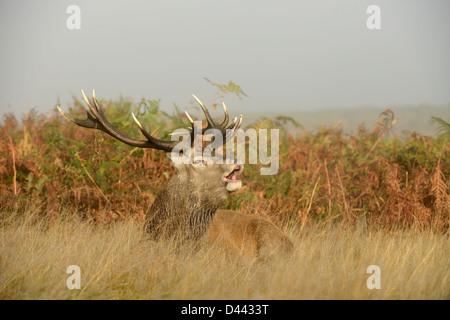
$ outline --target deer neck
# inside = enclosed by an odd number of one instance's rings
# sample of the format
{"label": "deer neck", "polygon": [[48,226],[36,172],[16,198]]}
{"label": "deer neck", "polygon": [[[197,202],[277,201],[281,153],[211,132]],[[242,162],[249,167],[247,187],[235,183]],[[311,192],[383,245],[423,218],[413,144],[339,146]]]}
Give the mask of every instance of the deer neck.
{"label": "deer neck", "polygon": [[147,231],[154,233],[158,236],[170,237],[175,234],[181,234],[183,237],[191,239],[199,239],[206,231],[215,213],[222,205],[226,198],[223,194],[210,189],[206,190],[202,183],[177,175],[175,175],[158,195],[150,209],[147,216],[148,222]]}

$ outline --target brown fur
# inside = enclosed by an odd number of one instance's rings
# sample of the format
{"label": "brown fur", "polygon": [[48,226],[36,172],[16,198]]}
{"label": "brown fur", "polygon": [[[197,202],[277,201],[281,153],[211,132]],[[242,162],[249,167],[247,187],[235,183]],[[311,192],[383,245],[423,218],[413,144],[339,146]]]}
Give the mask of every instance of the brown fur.
{"label": "brown fur", "polygon": [[285,257],[290,255],[293,249],[293,245],[290,239],[276,226],[268,220],[261,217],[245,214],[230,210],[218,210],[212,220],[207,233],[204,239],[211,245],[218,246],[233,254],[237,254],[248,258],[266,261],[276,257]]}

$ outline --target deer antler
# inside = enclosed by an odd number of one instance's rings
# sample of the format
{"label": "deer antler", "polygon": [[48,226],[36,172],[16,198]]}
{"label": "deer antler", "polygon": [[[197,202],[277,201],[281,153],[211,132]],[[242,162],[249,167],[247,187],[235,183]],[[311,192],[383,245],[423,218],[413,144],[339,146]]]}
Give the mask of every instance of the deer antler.
{"label": "deer antler", "polygon": [[[146,148],[150,148],[167,152],[171,152],[174,147],[180,142],[178,141],[171,141],[161,140],[154,137],[145,130],[132,112],[132,115],[140,130],[147,140],[139,140],[131,138],[114,128],[106,118],[102,108],[96,98],[94,89],[92,95],[92,105],[82,89],[82,94],[85,101],[89,108],[87,111],[87,119],[77,119],[72,117],[66,113],[58,106],[57,107],[60,113],[68,120],[82,127],[101,130],[118,140],[124,143],[135,147]],[[240,127],[242,120],[242,114],[237,124],[237,118],[235,118],[232,124],[227,127],[229,119],[227,108],[223,102],[223,107],[225,115],[224,120],[219,124],[215,124],[206,108],[200,100],[194,95],[194,97],[203,109],[208,124],[206,128],[202,128],[202,134],[209,129],[218,129],[224,137],[224,143],[233,136]],[[191,140],[193,142],[195,137],[194,122],[190,115],[186,112],[188,118],[192,125]]]}
{"label": "deer antler", "polygon": [[73,118],[67,114],[58,106],[57,107],[61,114],[67,119],[82,127],[97,129],[102,131],[122,142],[129,145],[142,148],[150,148],[170,152],[178,143],[178,141],[168,141],[157,139],[144,130],[142,126],[138,123],[140,130],[147,139],[148,140],[139,140],[133,139],[125,135],[112,126],[106,118],[102,109],[95,96],[95,91],[93,90],[92,98],[94,106],[92,105],[82,90],[83,97],[89,108],[87,111],[87,119],[79,119]]}
{"label": "deer antler", "polygon": [[[237,123],[237,118],[234,119],[232,124],[228,126],[229,118],[228,111],[224,102],[223,104],[223,108],[225,116],[223,121],[219,124],[215,123],[209,113],[207,109],[201,101],[194,95],[193,96],[198,103],[202,109],[205,115],[207,122],[207,126],[204,128],[202,128],[202,134],[204,134],[207,130],[212,129],[216,129],[220,131],[222,135],[223,139],[223,144],[232,137],[234,136],[237,131],[240,127],[242,122],[242,113]],[[189,114],[185,112],[192,126],[191,138],[193,142],[194,136],[192,133],[194,130],[194,122]]]}

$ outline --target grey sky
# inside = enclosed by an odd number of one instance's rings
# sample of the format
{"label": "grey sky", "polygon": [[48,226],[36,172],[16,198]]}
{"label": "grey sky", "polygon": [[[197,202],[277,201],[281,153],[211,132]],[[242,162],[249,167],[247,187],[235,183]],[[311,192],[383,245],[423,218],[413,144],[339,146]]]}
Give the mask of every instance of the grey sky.
{"label": "grey sky", "polygon": [[[90,92],[94,88],[98,97],[116,98],[121,94],[139,100],[143,95],[147,98],[161,98],[164,108],[170,110],[173,102],[186,107],[194,93],[207,103],[214,97],[215,89],[202,78],[223,84],[233,79],[250,96],[241,101],[227,96],[227,106],[251,112],[273,109],[283,111],[341,107],[368,106],[416,105],[422,103],[446,105],[450,102],[450,18],[450,1],[382,1],[378,0],[324,1],[215,1],[211,0],[157,1],[1,1],[0,5],[0,111],[22,113],[34,107],[43,112],[53,109],[58,95],[64,109],[71,100],[71,93],[81,97],[80,89]],[[66,28],[67,8],[71,3],[81,7],[81,30],[70,30]],[[371,3],[381,7],[381,30],[368,30],[366,9]]]}

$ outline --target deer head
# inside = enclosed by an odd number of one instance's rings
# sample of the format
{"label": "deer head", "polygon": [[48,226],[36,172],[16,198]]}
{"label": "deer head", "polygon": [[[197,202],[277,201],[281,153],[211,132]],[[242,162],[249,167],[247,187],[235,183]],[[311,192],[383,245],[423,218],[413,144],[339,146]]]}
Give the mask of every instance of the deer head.
{"label": "deer head", "polygon": [[[239,190],[243,183],[238,179],[243,170],[243,165],[236,160],[223,161],[223,156],[217,153],[213,156],[205,156],[202,151],[198,157],[194,147],[183,157],[188,157],[188,162],[180,163],[173,161],[177,174],[169,182],[165,189],[159,194],[149,212],[151,218],[150,229],[155,229],[165,223],[171,229],[182,225],[187,226],[188,232],[197,235],[202,234],[213,215],[230,193]],[[174,151],[180,141],[169,141],[157,139],[147,132],[142,125],[132,113],[132,116],[146,140],[138,140],[130,138],[112,126],[106,117],[93,91],[91,103],[82,90],[83,97],[88,107],[86,119],[76,119],[67,114],[58,105],[57,107],[62,116],[81,127],[100,130],[120,141],[131,146],[143,148],[149,148],[164,151],[170,160],[173,149]],[[207,122],[207,126],[197,131],[192,118],[186,111],[186,115],[191,123],[192,127],[190,131],[190,143],[192,147],[199,137],[212,130],[221,135],[223,143],[233,137],[242,124],[242,115],[229,124],[228,110],[223,102],[223,107],[225,118],[219,123],[215,122],[202,102],[194,96],[204,113]],[[202,150],[208,146],[201,146]]]}

